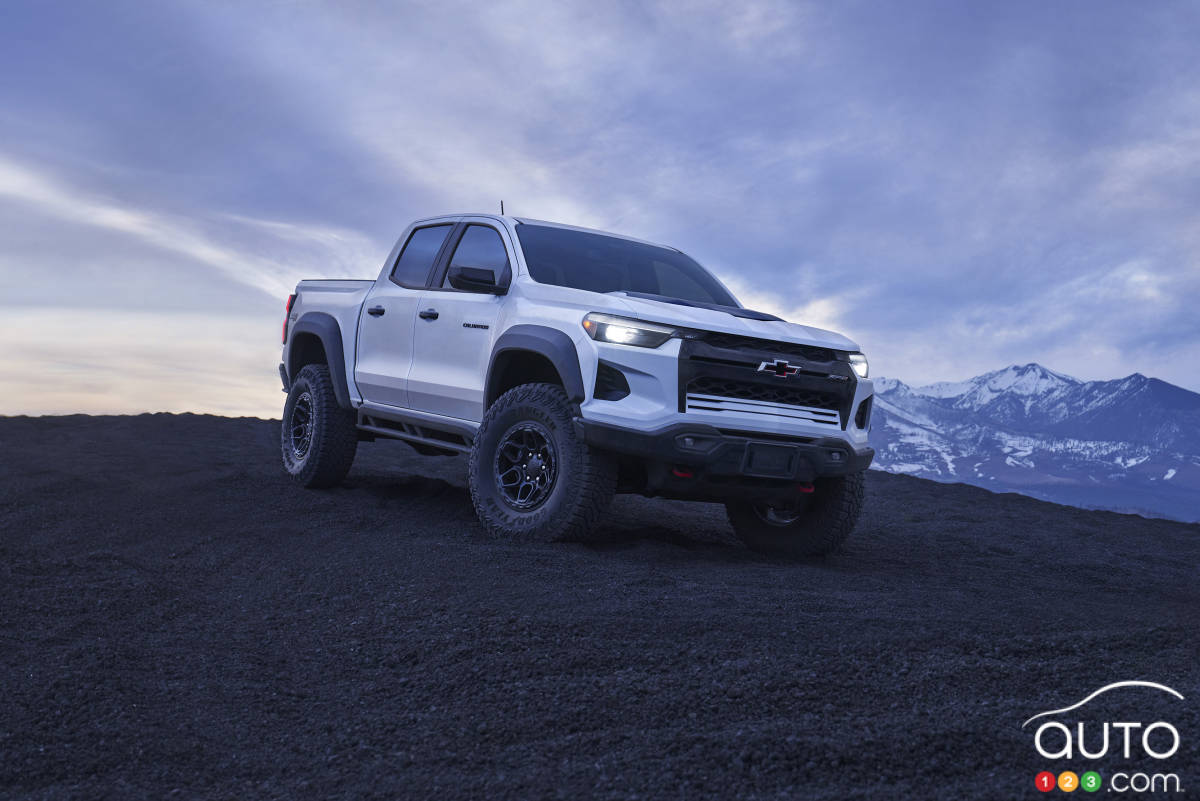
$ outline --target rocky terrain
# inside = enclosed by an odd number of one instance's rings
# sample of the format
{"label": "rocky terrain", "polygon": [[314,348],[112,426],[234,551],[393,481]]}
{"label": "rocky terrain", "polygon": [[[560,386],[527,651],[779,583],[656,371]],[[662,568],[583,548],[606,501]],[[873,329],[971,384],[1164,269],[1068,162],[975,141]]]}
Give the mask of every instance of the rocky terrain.
{"label": "rocky terrain", "polygon": [[1187,701],[1130,690],[1114,714],[1171,720],[1184,744],[1172,761],[1148,767],[1179,773],[1186,791],[1200,790],[1200,526],[1058,506],[1025,497],[871,471],[867,512],[843,553],[818,562],[781,562],[750,553],[733,540],[721,508],[620,496],[595,542],[516,545],[487,539],[472,516],[461,458],[421,458],[399,443],[364,445],[346,487],[321,492],[295,489],[278,469],[277,422],[156,415],[0,420],[0,797],[37,799],[236,798],[666,798],[670,799],[1031,798],[1040,769],[1110,772],[1120,761],[1050,763],[1037,755],[1022,722],[1035,713],[1068,705],[1113,680],[1148,679],[1177,688]]}

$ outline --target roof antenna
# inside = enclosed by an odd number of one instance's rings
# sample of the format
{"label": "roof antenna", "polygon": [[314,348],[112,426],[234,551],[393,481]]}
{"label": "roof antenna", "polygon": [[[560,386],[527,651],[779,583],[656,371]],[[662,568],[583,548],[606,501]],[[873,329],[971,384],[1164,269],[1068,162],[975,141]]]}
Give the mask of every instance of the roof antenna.
{"label": "roof antenna", "polygon": [[500,213],[502,217],[504,214],[504,202],[501,198],[500,203]]}

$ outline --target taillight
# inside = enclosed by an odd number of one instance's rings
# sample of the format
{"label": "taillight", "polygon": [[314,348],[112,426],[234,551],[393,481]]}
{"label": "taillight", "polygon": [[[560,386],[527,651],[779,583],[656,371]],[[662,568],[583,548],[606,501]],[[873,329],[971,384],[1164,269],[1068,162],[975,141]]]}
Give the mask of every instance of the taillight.
{"label": "taillight", "polygon": [[286,304],[285,317],[282,329],[282,343],[286,344],[287,340],[288,328],[290,317],[290,312],[295,300],[297,296],[296,294],[289,294]]}

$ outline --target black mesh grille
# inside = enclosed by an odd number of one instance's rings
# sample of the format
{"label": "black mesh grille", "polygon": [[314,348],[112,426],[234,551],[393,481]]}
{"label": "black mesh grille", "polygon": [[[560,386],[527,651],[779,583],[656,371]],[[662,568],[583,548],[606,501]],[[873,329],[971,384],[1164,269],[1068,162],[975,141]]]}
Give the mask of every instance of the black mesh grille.
{"label": "black mesh grille", "polygon": [[826,348],[745,337],[724,333],[710,332],[703,335],[702,340],[713,347],[737,351],[746,350],[768,352],[772,354],[794,356],[812,361],[827,362],[836,360],[836,352]]}
{"label": "black mesh grille", "polygon": [[791,387],[748,382],[710,377],[698,377],[688,383],[686,391],[690,394],[700,394],[809,407],[838,411],[841,406],[841,399],[837,394],[804,390]]}

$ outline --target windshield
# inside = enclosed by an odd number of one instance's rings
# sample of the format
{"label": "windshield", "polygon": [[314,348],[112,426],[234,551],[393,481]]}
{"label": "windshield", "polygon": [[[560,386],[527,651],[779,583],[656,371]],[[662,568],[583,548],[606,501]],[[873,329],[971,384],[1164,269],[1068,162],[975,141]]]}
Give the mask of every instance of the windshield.
{"label": "windshield", "polygon": [[623,292],[672,298],[697,303],[736,307],[738,303],[721,284],[693,259],[675,250],[628,240],[613,236],[534,224],[519,224],[516,229],[530,274],[536,282],[602,293]]}

